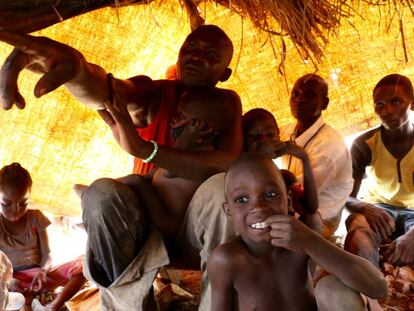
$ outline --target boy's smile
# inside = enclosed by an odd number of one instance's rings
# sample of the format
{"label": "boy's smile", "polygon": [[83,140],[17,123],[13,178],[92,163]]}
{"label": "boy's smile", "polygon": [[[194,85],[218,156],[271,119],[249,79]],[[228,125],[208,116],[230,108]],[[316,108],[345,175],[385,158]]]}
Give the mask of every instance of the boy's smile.
{"label": "boy's smile", "polygon": [[271,216],[277,214],[287,214],[287,197],[284,183],[279,171],[270,159],[258,156],[257,162],[244,162],[231,169],[227,177],[226,199],[228,206],[227,214],[231,217],[236,229],[247,243],[270,243],[270,233],[271,228],[266,223],[266,219]]}

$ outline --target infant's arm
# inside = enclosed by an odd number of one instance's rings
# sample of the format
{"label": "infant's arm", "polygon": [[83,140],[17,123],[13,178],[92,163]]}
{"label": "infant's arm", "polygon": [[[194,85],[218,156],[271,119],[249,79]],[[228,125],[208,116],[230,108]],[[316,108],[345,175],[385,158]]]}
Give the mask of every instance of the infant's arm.
{"label": "infant's arm", "polygon": [[304,208],[306,213],[315,213],[318,208],[318,197],[316,185],[312,169],[308,155],[304,149],[290,142],[285,142],[286,146],[284,149],[284,154],[290,154],[295,157],[302,161],[303,171],[303,179],[304,193],[301,202]]}

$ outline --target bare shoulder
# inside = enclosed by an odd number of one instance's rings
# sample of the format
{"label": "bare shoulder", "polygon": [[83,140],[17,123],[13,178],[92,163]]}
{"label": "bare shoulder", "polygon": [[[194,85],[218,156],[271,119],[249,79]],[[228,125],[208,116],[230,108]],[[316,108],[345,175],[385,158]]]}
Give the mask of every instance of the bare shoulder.
{"label": "bare shoulder", "polygon": [[236,238],[228,242],[217,247],[210,256],[208,262],[209,267],[219,268],[223,268],[231,270],[235,267],[236,262],[240,259],[240,257],[244,256],[245,251],[246,251],[240,239]]}
{"label": "bare shoulder", "polygon": [[234,109],[241,108],[241,103],[240,96],[233,90],[228,89],[216,88],[216,89],[224,95],[226,99],[225,104],[226,104],[233,107]]}
{"label": "bare shoulder", "polygon": [[236,92],[232,90],[216,88],[216,90],[219,94],[219,100],[213,101],[209,104],[209,112],[210,122],[213,128],[220,133],[236,127],[241,127],[242,106],[241,101],[239,96]]}

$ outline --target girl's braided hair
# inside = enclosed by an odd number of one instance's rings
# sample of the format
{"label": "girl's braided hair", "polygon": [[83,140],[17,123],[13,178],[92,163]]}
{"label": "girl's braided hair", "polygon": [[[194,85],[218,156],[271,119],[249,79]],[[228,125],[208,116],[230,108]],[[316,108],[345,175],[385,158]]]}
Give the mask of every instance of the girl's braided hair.
{"label": "girl's braided hair", "polygon": [[30,189],[32,185],[32,180],[29,172],[18,163],[17,162],[7,165],[0,169],[0,189],[5,185],[10,185],[20,187],[25,187]]}

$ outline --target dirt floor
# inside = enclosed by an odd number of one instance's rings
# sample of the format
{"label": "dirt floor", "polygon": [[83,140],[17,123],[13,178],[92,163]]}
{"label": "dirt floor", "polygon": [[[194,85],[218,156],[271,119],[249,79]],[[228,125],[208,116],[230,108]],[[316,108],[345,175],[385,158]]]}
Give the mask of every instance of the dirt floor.
{"label": "dirt floor", "polygon": [[382,307],[383,305],[385,311],[414,311],[414,267],[407,266],[401,267],[395,267],[389,264],[382,264],[382,270],[386,278],[389,285],[389,294],[387,300],[381,301]]}
{"label": "dirt floor", "polygon": [[[408,267],[400,268],[388,266],[386,272],[383,266],[383,271],[389,284],[389,294],[388,298],[380,302],[384,309],[384,311],[414,311],[414,280],[411,281],[402,279],[402,275],[408,278],[414,276],[414,269]],[[183,271],[183,278],[180,284],[180,287],[189,293],[193,295],[193,297],[189,297],[177,295],[171,295],[172,298],[171,303],[165,310],[170,311],[196,311],[198,307],[200,291],[200,286],[199,288],[201,273],[198,271]]]}

